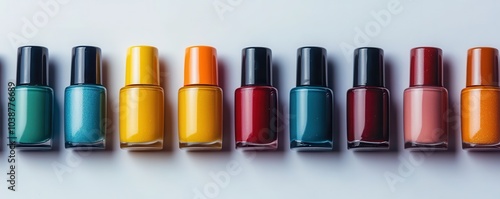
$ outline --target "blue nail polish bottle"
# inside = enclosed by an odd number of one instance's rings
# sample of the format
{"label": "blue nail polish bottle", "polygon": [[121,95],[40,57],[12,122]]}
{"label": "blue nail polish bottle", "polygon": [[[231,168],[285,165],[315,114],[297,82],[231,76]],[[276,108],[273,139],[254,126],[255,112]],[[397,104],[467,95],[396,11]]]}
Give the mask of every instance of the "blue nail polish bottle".
{"label": "blue nail polish bottle", "polygon": [[64,116],[65,148],[78,149],[105,149],[106,124],[106,88],[102,86],[101,69],[101,51],[99,47],[85,46],[77,46],[72,49],[71,85],[65,89]]}
{"label": "blue nail polish bottle", "polygon": [[332,142],[332,114],[333,94],[332,90],[327,87],[327,76],[326,49],[318,47],[303,47],[298,49],[297,66],[297,87],[293,88],[290,93],[290,148],[300,150],[332,150],[333,146]]}

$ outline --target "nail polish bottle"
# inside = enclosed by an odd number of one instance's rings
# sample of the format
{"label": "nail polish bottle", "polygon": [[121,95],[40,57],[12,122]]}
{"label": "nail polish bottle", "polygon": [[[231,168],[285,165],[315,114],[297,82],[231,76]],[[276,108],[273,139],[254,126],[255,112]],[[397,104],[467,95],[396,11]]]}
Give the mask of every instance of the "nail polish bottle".
{"label": "nail polish bottle", "polygon": [[498,50],[494,48],[484,47],[476,47],[468,50],[466,87],[461,91],[461,117],[462,139],[462,148],[467,149],[485,150],[492,149],[498,149],[500,145],[500,95],[498,61]]}
{"label": "nail polish bottle", "polygon": [[333,93],[331,89],[327,87],[327,64],[326,57],[327,53],[326,49],[318,47],[302,47],[297,50],[297,74],[296,87],[290,91],[290,148],[300,150],[332,150],[333,145],[332,142],[332,115]]}
{"label": "nail polish bottle", "polygon": [[222,116],[223,107],[222,100],[222,90],[218,85],[218,70],[216,49],[208,46],[194,46],[186,48],[184,75],[184,87],[179,89],[178,98],[178,122],[179,146],[181,149],[194,150],[220,150],[222,147],[223,125]]}
{"label": "nail polish bottle", "polygon": [[389,90],[385,88],[383,50],[379,48],[367,47],[363,47],[354,50],[354,87],[348,90],[347,95],[347,125],[348,149],[389,149]]}
{"label": "nail polish bottle", "polygon": [[49,79],[48,62],[48,48],[37,46],[25,46],[18,48],[17,73],[17,85],[15,88],[15,138],[16,148],[22,149],[47,150],[52,148],[53,130],[53,116],[54,96],[53,89],[48,84]]}
{"label": "nail polish bottle", "polygon": [[410,87],[404,91],[404,132],[405,148],[417,150],[430,149],[436,150],[439,149],[446,150],[448,143],[448,121],[447,117],[448,105],[448,94],[447,90],[443,85],[443,73],[442,50],[438,48],[428,47],[420,47],[411,49],[410,74]]}
{"label": "nail polish bottle", "polygon": [[101,49],[97,47],[87,46],[77,46],[72,49],[71,85],[65,88],[64,115],[65,148],[80,149],[105,149],[106,123],[106,88],[102,86],[101,69]]}
{"label": "nail polish bottle", "polygon": [[163,89],[160,85],[158,52],[156,48],[151,46],[133,46],[128,49],[126,64],[126,68],[125,87],[120,89],[119,114],[120,147],[123,149],[136,150],[160,150],[163,148],[164,130],[164,93]]}
{"label": "nail polish bottle", "polygon": [[276,150],[278,141],[277,130],[277,100],[278,94],[276,88],[272,86],[272,74],[271,65],[272,53],[270,49],[261,47],[249,47],[242,50],[242,78],[241,87],[236,89],[235,94],[235,128],[236,148],[247,150]]}

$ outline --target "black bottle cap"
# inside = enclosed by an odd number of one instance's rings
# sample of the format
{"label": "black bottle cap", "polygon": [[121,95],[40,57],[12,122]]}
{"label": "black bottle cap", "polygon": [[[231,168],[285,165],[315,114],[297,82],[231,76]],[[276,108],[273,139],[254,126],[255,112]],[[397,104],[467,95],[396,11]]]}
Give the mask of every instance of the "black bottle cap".
{"label": "black bottle cap", "polygon": [[269,48],[261,47],[250,47],[242,49],[242,83],[241,81],[242,86],[272,86],[272,78],[271,63],[272,53]]}
{"label": "black bottle cap", "polygon": [[364,47],[355,49],[354,54],[354,87],[363,86],[385,87],[384,74],[384,69],[383,50],[379,48],[369,47]]}
{"label": "black bottle cap", "polygon": [[18,48],[17,65],[17,75],[16,79],[17,85],[27,85],[48,86],[48,49],[44,47],[38,46],[23,46]]}
{"label": "black bottle cap", "polygon": [[101,85],[101,49],[97,47],[89,46],[77,46],[72,49],[72,57],[71,80],[71,85],[84,84],[94,84]]}
{"label": "black bottle cap", "polygon": [[302,47],[297,50],[297,86],[318,86],[327,87],[327,64],[326,57],[327,53],[326,49],[319,47]]}

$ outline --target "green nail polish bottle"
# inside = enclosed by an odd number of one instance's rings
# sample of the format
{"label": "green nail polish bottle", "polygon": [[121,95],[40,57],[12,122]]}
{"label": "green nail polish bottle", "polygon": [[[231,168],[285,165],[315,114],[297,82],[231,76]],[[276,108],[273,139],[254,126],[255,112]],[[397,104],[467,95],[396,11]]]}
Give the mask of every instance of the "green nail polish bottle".
{"label": "green nail polish bottle", "polygon": [[15,88],[15,138],[16,148],[22,149],[47,150],[52,148],[53,126],[53,110],[54,96],[52,88],[48,84],[48,49],[44,47],[34,46],[23,46],[18,49],[17,74],[17,84]]}

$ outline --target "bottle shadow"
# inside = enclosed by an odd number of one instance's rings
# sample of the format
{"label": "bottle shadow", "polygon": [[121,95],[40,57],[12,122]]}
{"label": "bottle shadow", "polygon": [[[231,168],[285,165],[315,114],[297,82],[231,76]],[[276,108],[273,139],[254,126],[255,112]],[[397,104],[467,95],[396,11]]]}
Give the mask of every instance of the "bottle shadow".
{"label": "bottle shadow", "polygon": [[[105,137],[106,147],[104,151],[112,152],[118,143],[115,141],[119,139],[115,136],[117,133],[118,125],[117,119],[118,119],[114,113],[119,111],[113,109],[117,108],[119,107],[114,107],[112,102],[116,102],[119,101],[113,97],[116,95],[110,95],[109,90],[105,90],[107,91],[106,111],[107,111],[105,127],[106,129],[106,133]],[[109,88],[111,82],[109,81],[114,79],[111,76],[109,60],[103,57],[102,62],[101,69],[102,83],[105,88]]]}
{"label": "bottle shadow", "polygon": [[[63,119],[63,115],[60,114],[64,112],[63,107],[64,101],[59,102],[59,98],[55,97],[57,93],[54,93],[53,112],[53,130],[52,147],[51,151],[56,151],[60,150],[61,146],[60,143],[64,141],[65,140],[61,137],[65,136],[61,133],[64,130],[61,128],[64,124]],[[57,82],[55,77],[58,77],[57,63],[50,59],[49,64],[49,86],[53,89],[55,90],[55,85],[59,82]],[[62,91],[63,95],[64,97],[64,90]]]}
{"label": "bottle shadow", "polygon": [[[174,119],[172,119],[178,115],[174,112],[174,108],[172,104],[167,97],[164,97],[164,142],[162,152],[172,152],[175,146],[177,146],[177,142],[175,142],[174,138],[177,134],[174,128]],[[164,58],[160,58],[159,62],[160,66],[160,82],[161,86],[166,94],[173,92],[169,90],[168,85],[172,85],[173,82],[168,82],[173,78],[169,78],[168,66],[170,66]]]}
{"label": "bottle shadow", "polygon": [[227,69],[228,67],[224,59],[218,58],[218,65],[219,85],[223,91],[223,128],[222,147],[221,152],[229,152],[233,149],[235,145],[233,129],[234,129],[233,111],[233,104],[229,103],[233,100],[230,100],[231,97],[234,96],[234,91],[230,89],[230,83],[228,80],[228,73]]}
{"label": "bottle shadow", "polygon": [[[458,145],[461,141],[459,135],[461,131],[460,122],[461,117],[460,116],[460,103],[459,98],[452,97],[448,96],[448,112],[442,117],[447,117],[448,127],[448,149],[442,152],[451,155],[456,155]],[[452,74],[452,61],[448,59],[444,58],[443,61],[443,81],[444,87],[448,89],[448,93],[455,93],[455,90],[461,88],[456,88],[452,83],[455,77],[447,74]]]}
{"label": "bottle shadow", "polygon": [[335,84],[335,80],[342,79],[340,73],[336,72],[336,68],[337,64],[334,59],[327,59],[327,75],[328,85],[330,89],[332,89],[334,97],[333,98],[333,115],[332,119],[333,129],[332,127],[333,133],[332,137],[333,141],[333,152],[341,152],[341,149],[347,147],[344,145],[347,141],[346,134],[347,133],[341,132],[341,126],[344,125],[340,123],[341,113],[341,106],[338,99],[339,97],[343,97],[346,95],[343,93],[338,93],[341,89],[340,84]]}
{"label": "bottle shadow", "polygon": [[[500,150],[498,149],[492,149],[490,150],[466,150],[466,151],[470,158],[471,157],[480,159],[483,158],[497,158],[500,154]],[[494,156],[496,157],[491,157]]]}
{"label": "bottle shadow", "polygon": [[[0,75],[2,79],[7,80],[8,80],[6,83],[5,81],[5,85],[8,85],[9,81],[7,77],[7,75],[2,72],[4,71],[3,68],[4,64],[2,58],[0,57]],[[8,99],[9,95],[6,91],[7,95],[4,97],[0,98],[0,104],[5,104],[9,102],[4,99]],[[9,131],[6,132],[7,136],[0,136],[0,143],[4,143],[3,141],[4,137],[10,137],[10,135]],[[8,120],[8,114],[3,114],[5,115],[4,116],[0,116],[0,120],[3,120],[5,116],[6,119],[4,120]],[[7,129],[5,128],[4,127],[4,123],[2,122],[0,122],[0,129]],[[3,112],[4,106],[0,106],[0,112]],[[0,152],[2,151],[3,147],[3,145],[0,145]],[[6,109],[6,112],[8,113],[8,105]],[[11,140],[7,139],[7,143],[11,142],[9,141]],[[8,145],[8,149],[10,146],[11,145]],[[9,85],[8,89],[10,87]],[[7,123],[8,125],[8,122]]]}
{"label": "bottle shadow", "polygon": [[281,62],[278,60],[272,60],[272,83],[274,87],[278,90],[277,99],[278,99],[277,104],[277,109],[276,113],[278,118],[277,119],[277,149],[273,151],[265,151],[268,152],[283,152],[285,149],[285,146],[289,146],[289,133],[288,135],[289,119],[290,115],[286,113],[284,103],[284,99],[288,94],[283,87],[282,82],[280,78],[280,71],[282,68]]}
{"label": "bottle shadow", "polygon": [[389,132],[390,134],[389,138],[390,146],[388,152],[393,152],[397,153],[402,146],[400,138],[400,125],[402,121],[400,120],[402,117],[400,113],[403,112],[399,108],[403,104],[398,101],[395,101],[396,97],[392,96],[392,95],[400,93],[395,93],[394,91],[397,85],[395,84],[400,84],[400,82],[395,81],[394,67],[393,63],[391,59],[386,57],[385,60],[385,77],[386,87],[390,93],[390,114],[389,118],[390,122]]}

